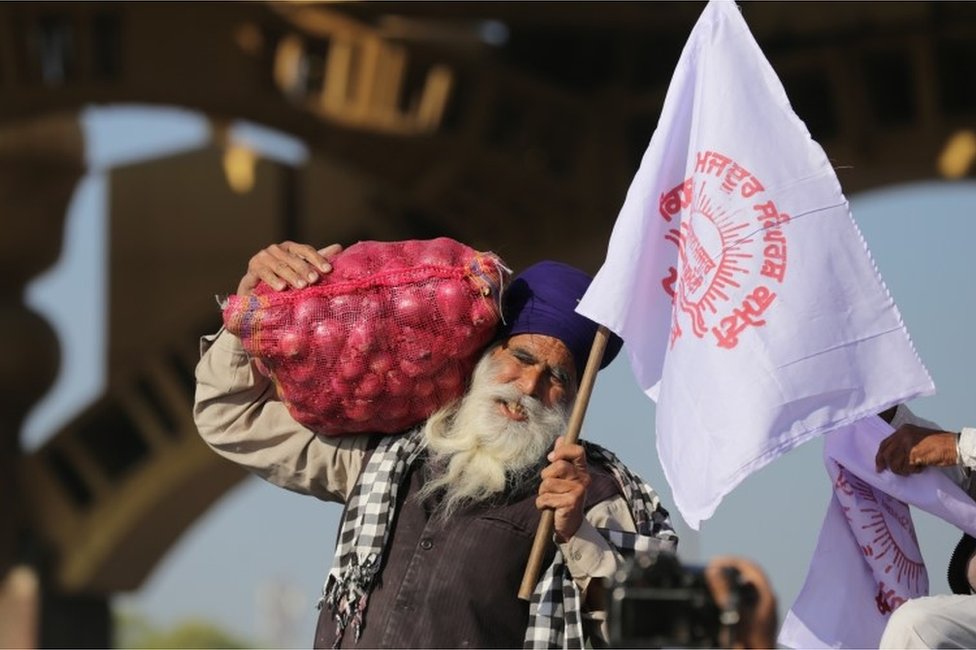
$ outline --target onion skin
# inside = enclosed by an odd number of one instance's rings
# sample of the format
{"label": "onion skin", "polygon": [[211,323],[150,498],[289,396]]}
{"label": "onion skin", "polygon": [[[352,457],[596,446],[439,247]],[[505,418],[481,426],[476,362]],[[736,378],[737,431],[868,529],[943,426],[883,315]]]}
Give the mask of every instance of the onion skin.
{"label": "onion skin", "polygon": [[471,299],[470,294],[462,282],[458,281],[447,281],[438,285],[435,294],[435,302],[439,315],[446,323],[455,324],[464,321],[471,308]]}
{"label": "onion skin", "polygon": [[417,326],[422,325],[429,316],[429,305],[423,301],[419,291],[415,288],[411,287],[400,288],[393,304],[393,317],[396,322],[409,326]]}
{"label": "onion skin", "polygon": [[497,313],[495,307],[486,300],[481,298],[474,301],[471,306],[470,313],[470,322],[476,328],[482,328],[492,322],[497,320]]}
{"label": "onion skin", "polygon": [[342,349],[345,344],[345,333],[340,323],[332,319],[322,319],[311,328],[311,346],[316,350],[322,352],[322,359],[329,361],[333,360],[338,356],[337,351]]}
{"label": "onion skin", "polygon": [[386,373],[385,384],[385,389],[386,393],[392,396],[397,397],[407,396],[411,393],[412,387],[411,383],[407,377],[399,370],[391,370]]}
{"label": "onion skin", "polygon": [[384,386],[384,381],[382,377],[372,373],[365,373],[361,378],[354,391],[355,397],[366,400],[372,400],[380,395]]}
{"label": "onion skin", "polygon": [[347,381],[352,382],[357,380],[363,376],[366,370],[366,364],[364,356],[353,353],[340,356],[336,375]]}
{"label": "onion skin", "polygon": [[285,330],[278,339],[278,346],[281,353],[286,359],[293,359],[302,358],[306,349],[306,344],[305,337],[300,333],[294,330]]}

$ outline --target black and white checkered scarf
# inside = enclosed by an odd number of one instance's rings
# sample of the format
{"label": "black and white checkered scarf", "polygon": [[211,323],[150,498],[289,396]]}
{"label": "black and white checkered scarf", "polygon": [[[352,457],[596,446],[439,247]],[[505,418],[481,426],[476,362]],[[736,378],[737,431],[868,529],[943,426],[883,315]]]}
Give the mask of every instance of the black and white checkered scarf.
{"label": "black and white checkered scarf", "polygon": [[[425,448],[422,429],[415,429],[408,434],[384,438],[372,453],[347,503],[333,564],[324,586],[319,606],[328,605],[337,624],[335,646],[339,644],[346,629],[351,623],[358,641],[370,592],[381,565],[389,524],[394,518],[398,492],[408,469]],[[583,648],[584,639],[579,590],[558,550],[553,562],[540,579],[530,604],[529,622],[524,643],[525,648]],[[583,442],[588,459],[605,468],[615,479],[631,509],[638,533],[598,529],[618,551],[624,553],[663,548],[673,548],[677,541],[666,511],[662,508],[655,492],[638,477],[629,471],[612,453],[593,443]]]}

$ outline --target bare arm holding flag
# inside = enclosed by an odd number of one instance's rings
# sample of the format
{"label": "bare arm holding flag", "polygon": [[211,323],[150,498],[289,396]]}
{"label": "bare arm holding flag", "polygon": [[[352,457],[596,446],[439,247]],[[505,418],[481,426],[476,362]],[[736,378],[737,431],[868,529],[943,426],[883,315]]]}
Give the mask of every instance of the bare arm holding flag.
{"label": "bare arm holding flag", "polygon": [[959,464],[958,442],[959,434],[907,424],[899,428],[880,444],[876,460],[878,471],[889,469],[896,474],[905,475],[916,473],[930,466],[946,467]]}
{"label": "bare arm holding flag", "polygon": [[894,473],[905,476],[919,472],[927,467],[964,468],[968,471],[976,468],[976,429],[965,427],[959,432],[948,431],[936,424],[917,417],[905,405],[899,405],[893,419],[888,421],[896,430],[879,444],[876,459],[876,469],[880,472],[888,469]]}

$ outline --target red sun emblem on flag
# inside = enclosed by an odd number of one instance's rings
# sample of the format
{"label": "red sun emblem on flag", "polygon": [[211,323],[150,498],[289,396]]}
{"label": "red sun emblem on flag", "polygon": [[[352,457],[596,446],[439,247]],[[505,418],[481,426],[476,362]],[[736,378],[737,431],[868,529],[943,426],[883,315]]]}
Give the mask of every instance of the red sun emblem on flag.
{"label": "red sun emblem on flag", "polygon": [[861,479],[851,474],[842,466],[838,465],[838,473],[834,483],[834,493],[843,510],[862,554],[878,584],[875,603],[880,613],[888,614],[908,599],[928,593],[928,580],[915,531],[907,504],[885,493],[878,491]]}
{"label": "red sun emblem on flag", "polygon": [[703,339],[711,332],[718,347],[730,349],[738,345],[739,335],[749,327],[760,327],[766,323],[764,314],[777,298],[773,288],[784,281],[787,263],[787,240],[782,227],[790,216],[779,211],[773,200],[764,200],[764,188],[760,180],[732,159],[716,152],[698,152],[692,175],[660,196],[659,211],[663,219],[675,225],[666,232],[665,239],[675,245],[678,251],[677,266],[670,266],[661,284],[677,308],[672,311],[670,343],[672,348],[683,334],[685,323],[696,338]]}

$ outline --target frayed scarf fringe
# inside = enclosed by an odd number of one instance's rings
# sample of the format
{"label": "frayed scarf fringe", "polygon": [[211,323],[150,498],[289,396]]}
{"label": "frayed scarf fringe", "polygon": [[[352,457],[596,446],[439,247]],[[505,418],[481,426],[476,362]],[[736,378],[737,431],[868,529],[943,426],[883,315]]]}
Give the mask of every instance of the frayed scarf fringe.
{"label": "frayed scarf fringe", "polygon": [[352,623],[356,641],[361,637],[364,615],[370,592],[379,569],[379,557],[375,554],[369,554],[363,561],[354,556],[351,564],[343,569],[339,577],[331,577],[325,590],[317,605],[320,610],[326,604],[331,611],[337,626],[334,648],[338,647],[345,631]]}

